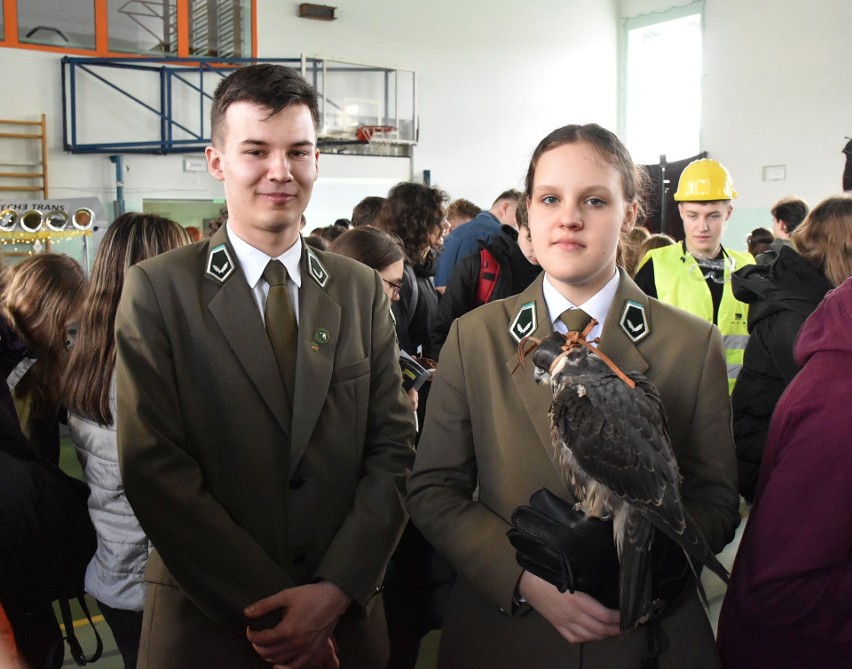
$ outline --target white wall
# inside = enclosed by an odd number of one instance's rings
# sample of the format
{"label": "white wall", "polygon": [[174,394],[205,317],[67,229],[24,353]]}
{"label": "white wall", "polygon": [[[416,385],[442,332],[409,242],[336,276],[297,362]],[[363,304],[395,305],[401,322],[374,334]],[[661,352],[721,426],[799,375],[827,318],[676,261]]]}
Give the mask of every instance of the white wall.
{"label": "white wall", "polygon": [[[0,52],[0,89],[6,93],[0,111],[1,118],[37,120],[42,112],[47,116],[49,195],[55,199],[85,196],[97,196],[109,212],[116,195],[116,169],[106,155],[73,155],[63,151],[62,118],[61,54],[2,48]],[[128,155],[124,156],[124,194],[128,210],[140,210],[144,198],[173,199],[213,199],[225,197],[221,184],[204,173],[183,173],[181,156]],[[119,126],[128,121],[121,114],[111,110],[99,118],[80,119],[83,124],[101,123]],[[89,94],[98,95],[94,88]]]}
{"label": "white wall", "polygon": [[[846,0],[814,0],[780,3],[774,0],[706,0],[705,5],[705,68],[702,145],[731,170],[739,195],[728,235],[740,243],[753,227],[770,225],[769,209],[776,200],[793,193],[803,196],[812,206],[825,197],[842,190],[845,136],[852,136],[852,78],[848,69],[852,58],[852,4]],[[769,165],[786,165],[786,180],[763,182],[762,167]]]}
{"label": "white wall", "polygon": [[[852,52],[849,30],[852,25],[852,4],[846,0],[815,0],[779,3],[775,0],[704,0],[704,67],[701,145],[712,157],[722,162],[731,171],[739,197],[723,243],[736,248],[745,248],[745,236],[757,226],[771,227],[770,206],[784,195],[798,194],[813,204],[842,189],[844,136],[852,136],[852,76],[848,75]],[[627,18],[686,4],[684,0],[620,0],[620,17]],[[763,166],[786,165],[785,181],[763,181]]]}
{"label": "white wall", "polygon": [[550,130],[570,122],[596,121],[614,128],[616,117],[616,63],[617,27],[614,1],[546,0],[495,3],[489,0],[430,0],[350,0],[338,3],[337,20],[326,22],[297,18],[296,3],[259,1],[258,50],[266,57],[284,57],[303,52],[417,71],[420,126],[419,143],[414,152],[413,173],[420,180],[423,170],[431,170],[431,183],[448,191],[452,198],[465,197],[487,208],[499,192],[521,184],[534,145]]}
{"label": "white wall", "polygon": [[[307,53],[416,70],[421,137],[412,161],[323,155],[315,197],[306,213],[310,229],[349,215],[354,204],[367,194],[383,195],[397,181],[422,177],[423,170],[431,170],[431,183],[446,190],[451,197],[465,197],[487,207],[501,190],[520,186],[530,154],[540,137],[561,124],[594,120],[615,128],[617,23],[614,1],[589,3],[582,0],[541,0],[535,3],[504,3],[498,10],[487,0],[416,2],[412,0],[351,0],[338,7],[338,21],[324,22],[297,18],[297,3],[258,0],[259,57],[295,57]],[[107,207],[115,196],[115,169],[106,156],[68,155],[61,151],[60,56],[2,48],[0,55],[7,66],[0,68],[0,85],[5,90],[26,89],[27,95],[9,98],[2,114],[7,117],[35,117],[44,110],[48,115],[51,137],[51,196],[58,197],[83,192],[99,196]],[[145,198],[221,199],[222,186],[203,173],[183,173],[181,156],[125,156],[124,193],[128,209],[138,209]],[[129,112],[111,102],[102,106],[103,115],[80,119],[80,125],[121,124]],[[21,85],[19,72],[38,85]]]}
{"label": "white wall", "polygon": [[[323,155],[315,199],[307,213],[310,227],[326,225],[344,216],[364,194],[382,194],[396,181],[431,170],[432,183],[447,190],[451,197],[466,197],[485,207],[504,188],[520,185],[531,152],[540,137],[564,123],[596,121],[615,130],[617,119],[617,56],[622,18],[685,3],[662,0],[538,0],[534,3],[442,0],[351,0],[339,3],[336,22],[323,22],[297,18],[297,3],[257,0],[260,57],[294,57],[303,52],[416,70],[421,128],[410,173],[405,160]],[[796,192],[813,203],[841,187],[844,135],[852,135],[852,78],[848,74],[852,45],[847,33],[852,22],[852,4],[846,0],[814,0],[779,4],[772,0],[705,0],[705,51],[703,147],[730,168],[740,195],[725,243],[738,247],[752,226],[767,224],[769,206],[783,195]],[[5,91],[0,117],[36,119],[43,111],[49,116],[51,194],[55,198],[96,194],[107,207],[115,197],[115,170],[106,156],[72,155],[62,152],[60,62],[59,54],[0,48],[0,90]],[[221,185],[204,173],[183,173],[181,156],[126,156],[124,182],[128,208],[139,208],[143,199],[215,199],[223,197]],[[762,182],[763,165],[787,165],[786,181]],[[121,123],[123,117],[110,112],[95,121]]]}

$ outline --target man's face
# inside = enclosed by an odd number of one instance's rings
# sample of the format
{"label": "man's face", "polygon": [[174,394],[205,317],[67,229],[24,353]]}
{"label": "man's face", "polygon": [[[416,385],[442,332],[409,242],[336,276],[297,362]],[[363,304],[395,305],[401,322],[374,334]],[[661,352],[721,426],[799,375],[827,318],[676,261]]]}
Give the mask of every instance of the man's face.
{"label": "man's face", "polygon": [[237,234],[250,242],[260,234],[292,231],[295,239],[298,233],[302,214],[308,204],[318,172],[319,151],[316,146],[316,134],[311,113],[306,105],[289,106],[271,117],[268,109],[249,102],[235,102],[227,109],[218,144],[206,149],[208,169],[212,176],[224,183],[229,223]]}
{"label": "man's face", "polygon": [[789,239],[789,235],[787,233],[787,226],[783,221],[776,218],[772,216],[773,224],[773,233],[776,238],[783,239]]}
{"label": "man's face", "polygon": [[728,201],[718,201],[716,202],[682,202],[677,205],[683,222],[687,250],[711,258],[716,257],[720,251],[722,237],[733,208]]}

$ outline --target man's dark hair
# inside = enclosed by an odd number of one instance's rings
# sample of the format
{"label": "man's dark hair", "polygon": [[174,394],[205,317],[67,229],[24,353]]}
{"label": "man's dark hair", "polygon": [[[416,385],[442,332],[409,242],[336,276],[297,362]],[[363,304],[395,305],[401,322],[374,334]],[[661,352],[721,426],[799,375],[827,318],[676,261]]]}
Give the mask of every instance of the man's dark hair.
{"label": "man's dark hair", "polygon": [[785,223],[787,235],[792,233],[804,219],[809,212],[809,208],[806,202],[802,199],[796,196],[788,196],[776,202],[771,209],[771,213],[774,218]]}
{"label": "man's dark hair", "polygon": [[360,227],[366,225],[373,225],[378,218],[380,211],[386,198],[377,196],[367,196],[358,203],[353,209],[351,220],[352,227]]}
{"label": "man's dark hair", "polygon": [[466,199],[460,198],[451,202],[447,209],[447,214],[448,218],[457,217],[461,217],[471,219],[478,215],[481,212],[481,208]]}
{"label": "man's dark hair", "polygon": [[220,83],[216,89],[211,110],[211,136],[214,144],[221,142],[221,136],[224,119],[228,107],[235,102],[249,102],[268,109],[271,117],[285,108],[300,104],[307,106],[310,111],[315,129],[319,129],[319,112],[316,92],[295,69],[279,65],[266,63],[242,67],[237,69]]}
{"label": "man's dark hair", "polygon": [[511,189],[503,192],[499,195],[497,197],[492,205],[492,207],[499,202],[505,200],[518,201],[524,196],[521,192],[515,189]]}

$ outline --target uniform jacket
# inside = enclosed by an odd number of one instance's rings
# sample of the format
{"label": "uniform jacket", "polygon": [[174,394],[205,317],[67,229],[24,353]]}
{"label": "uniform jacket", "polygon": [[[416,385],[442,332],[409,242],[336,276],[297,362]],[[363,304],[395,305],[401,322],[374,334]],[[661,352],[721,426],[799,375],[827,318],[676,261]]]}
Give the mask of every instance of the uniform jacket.
{"label": "uniform jacket", "polygon": [[737,299],[749,304],[749,340],[744,353],[744,363],[732,394],[734,430],[738,464],[738,485],[740,492],[749,502],[753,501],[763,452],[771,416],[782,393],[799,370],[794,358],[794,343],[801,326],[833,286],[820,269],[798,255],[792,247],[783,246],[773,265],[748,265],[732,275],[732,288]]}
{"label": "uniform jacket", "polygon": [[[572,500],[551,461],[549,407],[552,400],[551,388],[535,384],[531,360],[517,370],[517,342],[509,334],[510,325],[528,304],[536,316],[524,333],[544,338],[553,332],[542,293],[543,274],[520,295],[488,304],[458,319],[451,328],[434,381],[432,403],[408,488],[411,518],[435,547],[446,555],[460,573],[442,632],[441,667],[577,667],[582,648],[568,643],[535,611],[511,616],[513,591],[522,572],[506,535],[514,508],[526,504],[533,493],[543,487]],[[600,348],[622,368],[646,374],[660,390],[668,416],[673,446],[684,478],[681,490],[686,506],[716,553],[731,540],[739,519],[724,355],[719,331],[706,322],[649,298],[621,271],[620,284],[603,328]],[[693,593],[661,623],[670,644],[660,667],[716,666],[712,632],[706,616]],[[627,636],[583,645],[583,667],[636,667],[647,643],[645,632],[638,630]],[[626,308],[633,304],[627,323],[620,325]],[[634,344],[627,330],[640,340]]]}
{"label": "uniform jacket", "polygon": [[796,342],[796,361],[803,367],[783,393],[773,416],[762,463],[756,499],[743,534],[719,620],[719,646],[726,668],[734,669],[759,667],[840,669],[848,667],[852,658],[852,457],[852,416],[847,408],[852,389],[852,280],[848,280],[827,295],[803,326]]}
{"label": "uniform jacket", "polygon": [[166,253],[129,269],[116,320],[119,459],[128,497],[154,547],[146,572],[147,580],[160,586],[147,592],[140,665],[147,654],[150,667],[269,666],[256,655],[245,637],[244,606],[284,589],[323,578],[334,583],[355,600],[335,631],[344,665],[361,650],[380,644],[381,606],[371,606],[404,520],[404,483],[412,461],[413,422],[407,398],[403,395],[393,323],[378,273],[348,258],[303,249],[295,396],[292,413],[258,306],[231,249],[224,226],[210,239]]}
{"label": "uniform jacket", "polygon": [[[102,425],[70,413],[68,423],[69,432],[90,490],[88,502],[89,513],[98,536],[98,548],[86,571],[85,590],[98,601],[116,609],[142,611],[145,591],[144,572],[151,546],[128,502],[119,470],[116,432],[115,425]],[[115,404],[115,387],[113,382],[110,391],[111,410],[114,418],[117,410]]]}

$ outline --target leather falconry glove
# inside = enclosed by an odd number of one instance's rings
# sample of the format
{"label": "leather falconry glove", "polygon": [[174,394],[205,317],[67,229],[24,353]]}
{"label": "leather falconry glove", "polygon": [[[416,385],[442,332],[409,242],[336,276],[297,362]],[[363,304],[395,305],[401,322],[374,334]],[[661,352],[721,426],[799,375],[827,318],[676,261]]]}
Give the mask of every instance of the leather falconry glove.
{"label": "leather falconry glove", "polygon": [[530,499],[530,505],[518,507],[512,515],[513,528],[508,531],[509,540],[516,549],[516,558],[521,567],[557,587],[558,591],[585,592],[610,609],[619,609],[619,562],[613,539],[613,522],[589,517],[546,489],[540,489]]}

